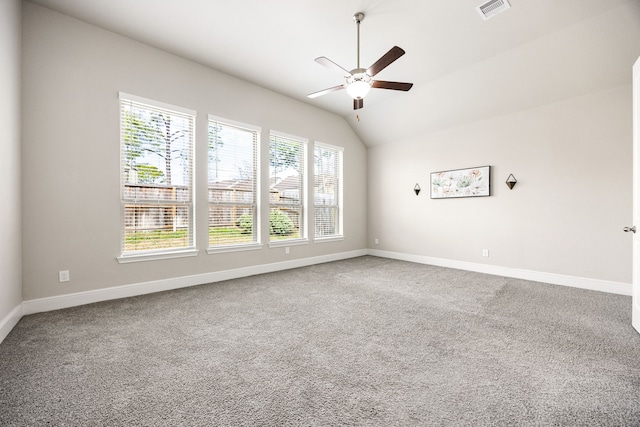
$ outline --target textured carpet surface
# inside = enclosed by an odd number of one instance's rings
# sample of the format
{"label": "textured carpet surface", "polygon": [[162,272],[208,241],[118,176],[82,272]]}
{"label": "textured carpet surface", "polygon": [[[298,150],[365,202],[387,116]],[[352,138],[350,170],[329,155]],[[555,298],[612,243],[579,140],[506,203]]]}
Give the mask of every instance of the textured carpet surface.
{"label": "textured carpet surface", "polygon": [[214,425],[255,426],[392,426],[396,425],[471,426],[509,425],[640,426],[640,336],[630,326],[631,297],[621,296],[372,257],[354,259],[172,291],[27,316],[23,318],[0,346],[0,426],[122,426],[205,426]]}

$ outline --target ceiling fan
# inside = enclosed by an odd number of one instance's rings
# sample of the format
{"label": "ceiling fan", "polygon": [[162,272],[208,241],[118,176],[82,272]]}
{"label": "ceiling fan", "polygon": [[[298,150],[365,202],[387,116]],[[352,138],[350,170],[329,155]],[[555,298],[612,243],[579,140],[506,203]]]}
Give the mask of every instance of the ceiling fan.
{"label": "ceiling fan", "polygon": [[360,24],[364,18],[364,13],[359,12],[352,16],[357,26],[357,68],[348,71],[339,65],[325,57],[319,57],[315,59],[316,62],[341,74],[346,80],[344,84],[309,94],[308,98],[315,98],[328,93],[344,89],[353,99],[353,108],[356,110],[363,108],[363,99],[372,87],[375,88],[405,91],[409,91],[414,83],[397,82],[377,80],[372,78],[389,65],[406,53],[402,48],[395,46],[386,53],[372,65],[368,69],[360,68]]}

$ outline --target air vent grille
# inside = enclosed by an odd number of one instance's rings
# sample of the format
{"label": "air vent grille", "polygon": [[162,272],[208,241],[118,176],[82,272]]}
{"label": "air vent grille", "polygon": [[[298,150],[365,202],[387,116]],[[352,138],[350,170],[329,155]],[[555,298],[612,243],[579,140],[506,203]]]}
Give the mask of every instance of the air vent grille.
{"label": "air vent grille", "polygon": [[508,0],[491,0],[477,7],[476,8],[485,21],[492,17],[510,8],[511,7]]}

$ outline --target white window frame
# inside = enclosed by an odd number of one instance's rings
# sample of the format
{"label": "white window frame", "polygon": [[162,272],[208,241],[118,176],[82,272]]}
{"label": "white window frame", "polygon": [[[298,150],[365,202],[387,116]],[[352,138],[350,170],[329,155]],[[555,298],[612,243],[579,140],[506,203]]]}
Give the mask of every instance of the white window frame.
{"label": "white window frame", "polygon": [[[244,243],[224,244],[212,246],[211,247],[209,237],[207,237],[207,253],[212,254],[227,252],[234,252],[256,250],[260,250],[263,246],[261,238],[261,176],[260,167],[261,135],[262,129],[260,127],[209,114],[207,124],[207,130],[211,122],[215,122],[233,127],[244,129],[255,133],[254,157],[255,163],[254,167],[255,173],[254,178],[255,182],[254,191],[254,199],[255,211],[253,227],[253,233],[256,237],[255,241]],[[207,195],[207,211],[213,205],[222,205],[224,204],[211,202]],[[207,225],[207,236],[209,232],[209,225]],[[207,152],[208,150],[208,135],[207,137]],[[207,169],[207,177],[209,172]]]}
{"label": "white window frame", "polygon": [[[119,91],[120,147],[121,153],[119,157],[120,164],[121,218],[121,254],[117,257],[118,263],[126,263],[195,256],[199,253],[196,247],[195,194],[195,127],[197,116],[197,112],[193,110]],[[124,147],[122,119],[123,102],[130,102],[152,108],[167,110],[169,112],[191,116],[191,128],[189,144],[190,151],[189,190],[189,200],[181,203],[162,200],[163,204],[187,205],[188,209],[188,225],[189,245],[184,247],[156,249],[152,250],[125,251],[125,206],[137,200],[125,199],[125,187],[123,153]]]}
{"label": "white window frame", "polygon": [[[282,138],[301,143],[301,153],[302,173],[301,180],[302,186],[301,190],[302,192],[299,205],[291,204],[290,207],[298,207],[300,210],[300,226],[299,237],[287,239],[271,240],[271,235],[269,231],[269,247],[276,247],[308,244],[308,190],[308,158],[309,140],[305,138],[300,137],[277,131],[271,130],[269,137],[269,157],[271,154],[271,137]],[[271,209],[275,207],[282,207],[287,205],[279,204],[272,205],[269,199],[269,217],[270,219]]]}
{"label": "white window frame", "polygon": [[[316,141],[313,148],[314,162],[313,161],[314,173],[313,171],[314,187],[313,201],[314,211],[314,242],[320,243],[323,242],[340,241],[344,239],[343,203],[344,183],[343,165],[344,147],[324,143]],[[327,207],[327,205],[317,204],[316,201],[316,192],[315,179],[317,173],[316,168],[315,157],[317,148],[328,150],[335,151],[338,157],[337,162],[338,197],[336,198],[337,204],[332,206],[336,208],[338,212],[337,217],[336,231],[333,235],[321,236],[316,235],[315,212],[318,207]]]}

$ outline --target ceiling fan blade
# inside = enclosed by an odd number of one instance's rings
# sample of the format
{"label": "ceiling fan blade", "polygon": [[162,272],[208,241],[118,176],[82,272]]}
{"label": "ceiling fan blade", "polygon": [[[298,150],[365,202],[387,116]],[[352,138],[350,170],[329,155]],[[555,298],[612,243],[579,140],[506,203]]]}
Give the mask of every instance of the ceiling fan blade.
{"label": "ceiling fan blade", "polygon": [[345,77],[347,77],[351,76],[351,73],[339,65],[327,58],[323,56],[324,57],[319,57],[315,59],[316,62],[340,74]]}
{"label": "ceiling fan blade", "polygon": [[345,85],[339,85],[341,86],[336,86],[312,93],[308,95],[307,94],[308,98],[314,98],[339,90],[343,89],[347,86]]}
{"label": "ceiling fan blade", "polygon": [[413,85],[413,83],[400,82],[382,81],[374,80],[372,83],[372,87],[375,88],[387,89],[405,91],[409,91]]}
{"label": "ceiling fan blade", "polygon": [[353,109],[356,110],[363,108],[363,98],[357,98],[353,100]]}
{"label": "ceiling fan blade", "polygon": [[406,53],[401,47],[395,46],[386,53],[372,65],[368,68],[366,72],[369,76],[373,77],[393,62]]}

